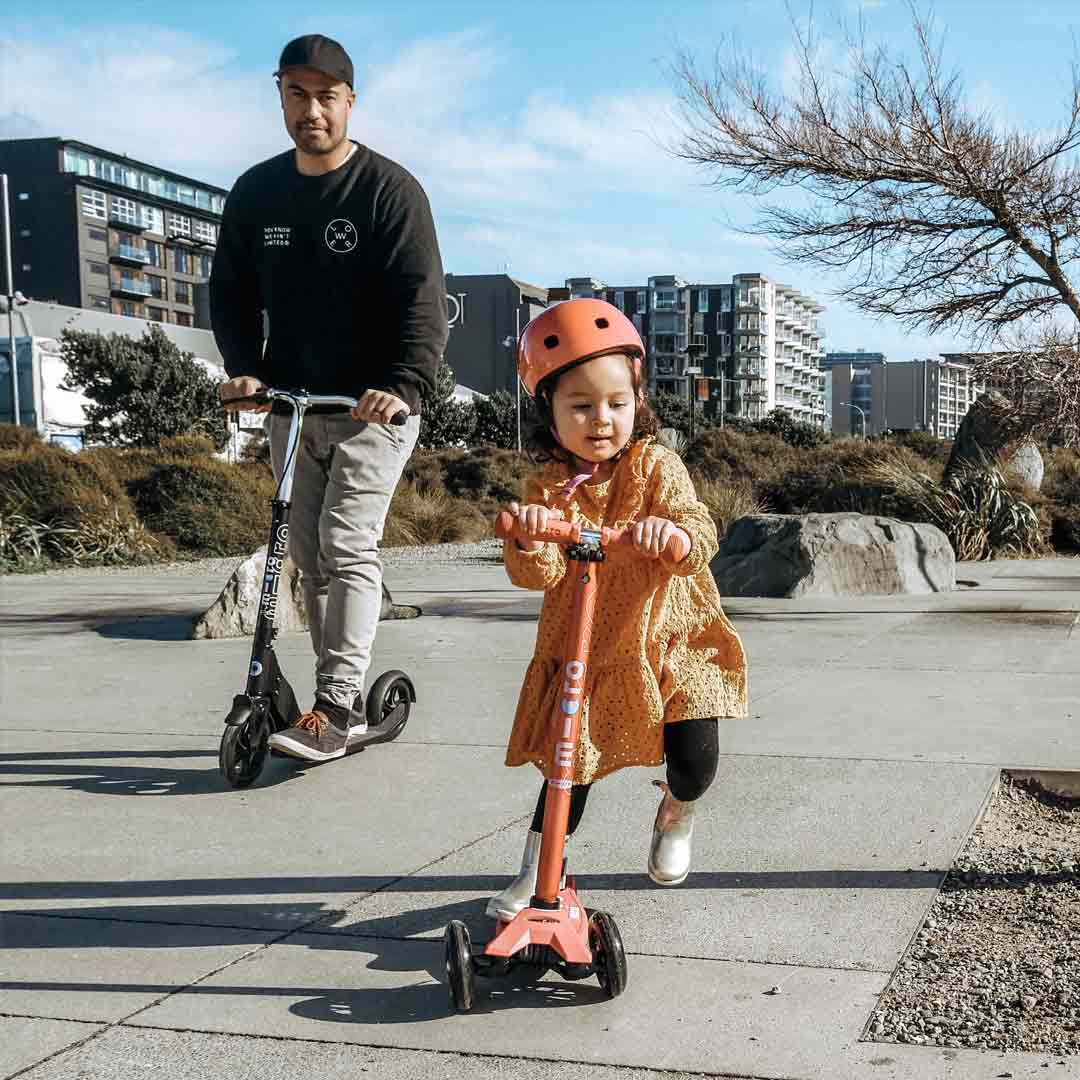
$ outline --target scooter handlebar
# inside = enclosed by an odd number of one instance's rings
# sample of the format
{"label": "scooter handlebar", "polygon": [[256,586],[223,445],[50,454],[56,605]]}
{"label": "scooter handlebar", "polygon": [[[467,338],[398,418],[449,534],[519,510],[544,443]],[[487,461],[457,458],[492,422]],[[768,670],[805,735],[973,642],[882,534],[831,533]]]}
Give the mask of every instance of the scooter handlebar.
{"label": "scooter handlebar", "polygon": [[[520,528],[516,517],[508,511],[501,511],[496,518],[495,533],[498,538],[528,541],[542,541],[558,543],[567,546],[580,542],[582,529],[580,524],[557,520],[549,521],[547,528],[541,533],[534,535],[525,534]],[[689,554],[690,544],[684,532],[680,530],[671,536],[661,557],[664,562],[673,565],[679,563]],[[604,547],[614,546],[633,547],[632,531],[600,527]]]}
{"label": "scooter handlebar", "polygon": [[[234,405],[245,403],[256,405],[264,405],[276,400],[293,401],[298,398],[302,398],[306,405],[339,405],[351,409],[357,404],[357,398],[334,395],[310,395],[302,393],[293,393],[266,388],[253,394],[230,398],[223,401],[222,405]],[[410,414],[407,410],[402,410],[392,416],[389,423],[395,426],[404,426]]]}

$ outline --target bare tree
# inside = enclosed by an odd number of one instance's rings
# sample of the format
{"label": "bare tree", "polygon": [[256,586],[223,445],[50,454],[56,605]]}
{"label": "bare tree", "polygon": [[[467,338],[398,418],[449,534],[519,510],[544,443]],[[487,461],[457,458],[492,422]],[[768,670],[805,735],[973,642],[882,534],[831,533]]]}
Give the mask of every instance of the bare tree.
{"label": "bare tree", "polygon": [[[967,102],[959,75],[945,71],[930,25],[911,7],[917,58],[911,62],[867,41],[864,29],[846,35],[847,71],[829,71],[813,31],[792,23],[800,74],[794,92],[776,90],[743,52],[716,53],[712,72],[705,76],[687,53],[676,64],[685,124],[673,152],[710,170],[716,184],[766,196],[786,187],[798,193],[781,204],[766,200],[750,232],[771,238],[783,259],[848,272],[848,282],[839,294],[866,312],[933,333],[948,329],[994,349],[981,363],[982,374],[1017,385],[1037,378],[1043,396],[1059,394],[1074,414],[1080,399],[1080,369],[1074,347],[1080,320],[1080,301],[1069,275],[1080,254],[1080,171],[1074,154],[1080,143],[1080,77],[1074,65],[1064,125],[1050,134],[1009,130]],[[1058,411],[1043,400],[1035,410],[1030,390],[1024,416]],[[1022,348],[1005,343],[1019,331],[1025,338]]]}

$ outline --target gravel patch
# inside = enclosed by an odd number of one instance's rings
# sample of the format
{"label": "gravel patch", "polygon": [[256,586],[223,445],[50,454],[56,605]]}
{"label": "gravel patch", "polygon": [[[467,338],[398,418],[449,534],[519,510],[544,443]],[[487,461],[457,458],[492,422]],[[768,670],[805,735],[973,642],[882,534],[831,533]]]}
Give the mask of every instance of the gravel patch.
{"label": "gravel patch", "polygon": [[[384,565],[453,564],[496,565],[502,563],[502,541],[492,539],[470,543],[452,543],[411,547],[397,547],[383,548],[381,554]],[[197,577],[207,576],[225,581],[244,558],[237,556],[188,560],[130,566],[63,567],[51,568],[45,572],[50,576],[98,577],[128,574],[167,573]],[[39,574],[0,575],[30,579]]]}
{"label": "gravel patch", "polygon": [[871,1018],[867,1036],[873,1040],[952,1047],[1043,1052],[1057,1056],[1080,1054],[1080,836],[1080,802],[1046,793],[1032,781],[1017,781],[1004,774],[997,792],[949,873],[940,892]]}

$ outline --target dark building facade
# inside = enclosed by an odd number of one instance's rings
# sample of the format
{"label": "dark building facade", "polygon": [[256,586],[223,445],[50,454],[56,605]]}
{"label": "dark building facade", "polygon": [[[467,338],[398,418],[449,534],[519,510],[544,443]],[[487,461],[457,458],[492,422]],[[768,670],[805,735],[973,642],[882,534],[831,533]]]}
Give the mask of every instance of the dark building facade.
{"label": "dark building facade", "polygon": [[516,342],[524,326],[548,305],[548,290],[518,280],[504,274],[486,275],[449,275],[445,278],[450,332],[444,358],[454,372],[457,383],[485,395],[500,390],[514,393],[517,381]]}
{"label": "dark building facade", "polygon": [[195,289],[209,277],[226,190],[73,140],[41,138],[0,140],[0,171],[9,175],[15,288],[34,299],[189,327],[195,325]]}

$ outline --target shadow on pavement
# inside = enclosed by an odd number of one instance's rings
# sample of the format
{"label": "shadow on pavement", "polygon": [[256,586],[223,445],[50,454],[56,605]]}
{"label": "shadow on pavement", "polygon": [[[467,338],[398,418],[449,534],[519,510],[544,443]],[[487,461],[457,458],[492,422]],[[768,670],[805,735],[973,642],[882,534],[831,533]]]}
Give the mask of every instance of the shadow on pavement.
{"label": "shadow on pavement", "polygon": [[[185,750],[34,752],[0,753],[0,783],[7,787],[58,788],[92,794],[152,796],[157,795],[205,795],[231,791],[222,777],[217,764],[217,750]],[[272,757],[250,790],[274,786],[294,778],[304,772],[301,765]],[[137,765],[96,764],[94,759],[105,759],[112,762],[118,759],[172,759],[213,758],[213,766],[207,769],[166,768]]]}

